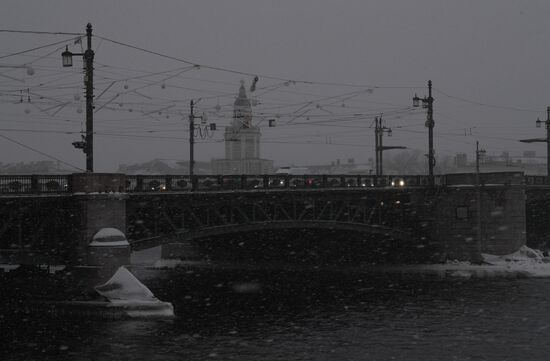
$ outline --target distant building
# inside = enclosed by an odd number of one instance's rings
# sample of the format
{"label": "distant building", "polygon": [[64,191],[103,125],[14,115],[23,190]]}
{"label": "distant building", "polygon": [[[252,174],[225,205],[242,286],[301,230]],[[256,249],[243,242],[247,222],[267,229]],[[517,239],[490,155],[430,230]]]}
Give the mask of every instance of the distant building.
{"label": "distant building", "polygon": [[71,173],[75,171],[74,169],[68,169],[59,162],[54,162],[52,161],[47,160],[43,161],[22,162],[12,163],[0,163],[0,174],[18,174],[22,175],[29,174],[62,174]]}
{"label": "distant building", "polygon": [[260,141],[261,135],[260,128],[252,124],[253,117],[251,103],[247,96],[243,80],[240,85],[239,93],[234,103],[234,112],[231,125],[226,127],[224,135],[225,147],[225,159],[212,159],[212,172],[215,174],[265,174],[273,172],[273,160],[260,159]]}
{"label": "distant building", "polygon": [[[514,156],[510,155],[509,152],[504,151],[499,155],[485,155],[480,158],[480,172],[503,172],[516,171],[523,172],[527,175],[546,175],[546,157],[535,156],[537,155],[534,151],[525,151],[522,155]],[[455,168],[448,173],[452,173],[475,172],[476,167],[475,160],[470,161],[468,162],[465,154],[460,153],[455,156]]]}
{"label": "distant building", "polygon": [[458,167],[466,167],[468,163],[467,156],[467,154],[465,153],[457,153],[455,157],[455,166]]}
{"label": "distant building", "polygon": [[[185,175],[189,173],[189,161],[185,161],[165,159],[153,159],[153,160],[145,162],[133,164],[120,164],[118,168],[118,172],[130,175],[165,175],[169,174],[176,175]],[[205,174],[211,174],[210,166],[210,162],[195,161],[194,169],[196,174],[200,175]]]}

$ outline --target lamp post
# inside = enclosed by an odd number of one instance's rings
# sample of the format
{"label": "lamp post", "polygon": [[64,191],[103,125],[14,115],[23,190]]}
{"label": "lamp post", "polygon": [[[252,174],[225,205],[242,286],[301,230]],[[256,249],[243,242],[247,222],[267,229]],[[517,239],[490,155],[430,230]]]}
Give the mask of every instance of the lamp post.
{"label": "lamp post", "polygon": [[413,98],[413,106],[417,108],[420,104],[420,100],[422,103],[422,108],[427,108],[427,120],[424,126],[428,127],[429,146],[428,151],[429,180],[429,184],[432,188],[434,185],[434,175],[435,157],[435,153],[433,145],[433,130],[434,126],[433,111],[433,102],[434,100],[432,96],[432,82],[430,79],[428,82],[428,87],[429,93],[428,97],[419,98],[416,94]]}
{"label": "lamp post", "polygon": [[78,149],[82,149],[86,156],[86,172],[94,172],[93,149],[93,111],[94,107],[93,102],[94,95],[93,94],[93,68],[94,52],[92,49],[92,26],[89,22],[86,27],[87,47],[84,53],[73,53],[68,50],[68,46],[62,54],[62,63],[63,67],[72,67],[73,63],[72,57],[75,55],[83,57],[84,61],[85,75],[84,80],[86,92],[86,132],[83,141],[72,142],[73,146]]}

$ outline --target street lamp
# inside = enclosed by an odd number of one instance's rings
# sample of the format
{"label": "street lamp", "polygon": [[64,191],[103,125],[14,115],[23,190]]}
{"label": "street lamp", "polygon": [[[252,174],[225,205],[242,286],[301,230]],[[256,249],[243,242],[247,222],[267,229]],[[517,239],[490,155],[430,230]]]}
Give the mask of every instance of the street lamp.
{"label": "street lamp", "polygon": [[434,177],[435,155],[435,151],[433,145],[433,130],[434,126],[433,111],[433,102],[434,100],[432,96],[432,82],[430,79],[428,82],[428,87],[429,93],[428,97],[419,98],[416,94],[413,98],[413,107],[419,107],[422,101],[422,108],[427,109],[427,120],[425,124],[429,131],[428,135],[429,137],[428,159],[429,173],[429,185],[433,187],[434,185]]}
{"label": "street lamp", "polygon": [[85,70],[85,76],[84,80],[86,91],[86,134],[82,141],[72,142],[73,146],[78,149],[82,149],[86,156],[86,172],[93,172],[94,165],[93,158],[93,111],[94,107],[93,102],[93,66],[94,52],[92,49],[92,26],[89,22],[86,27],[87,45],[87,50],[83,53],[73,53],[66,48],[64,52],[62,52],[62,63],[63,67],[73,67],[73,56],[82,56],[84,60]]}
{"label": "street lamp", "polygon": [[548,107],[547,108],[547,119],[546,121],[542,121],[538,117],[535,123],[537,128],[541,128],[542,124],[544,123],[546,127],[546,138],[542,138],[526,139],[520,140],[520,142],[528,143],[541,142],[546,142],[547,144],[547,176],[550,177],[550,106]]}
{"label": "street lamp", "polygon": [[[190,180],[192,184],[192,188],[195,189],[195,182],[193,181],[194,173],[194,159],[195,127],[195,119],[201,119],[201,123],[205,125],[207,121],[207,116],[204,112],[199,116],[194,115],[194,107],[195,103],[193,99],[190,102],[189,129],[189,137],[190,151],[189,170]],[[209,124],[209,129],[213,131],[216,130],[216,124],[214,123]],[[208,128],[205,128],[207,132]],[[200,131],[200,124],[199,129]]]}

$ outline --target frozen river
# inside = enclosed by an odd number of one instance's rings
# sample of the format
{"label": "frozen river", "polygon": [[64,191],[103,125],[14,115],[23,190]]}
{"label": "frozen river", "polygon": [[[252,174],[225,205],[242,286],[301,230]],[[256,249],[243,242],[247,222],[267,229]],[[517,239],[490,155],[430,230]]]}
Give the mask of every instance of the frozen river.
{"label": "frozen river", "polygon": [[0,320],[3,360],[320,360],[547,360],[550,353],[550,278],[512,278],[442,277],[437,275],[372,273],[335,274],[331,272],[230,272],[224,274],[186,271],[150,286],[157,295],[174,303],[178,319],[167,321],[134,320],[126,321],[101,321],[34,319],[24,314],[4,314]]}

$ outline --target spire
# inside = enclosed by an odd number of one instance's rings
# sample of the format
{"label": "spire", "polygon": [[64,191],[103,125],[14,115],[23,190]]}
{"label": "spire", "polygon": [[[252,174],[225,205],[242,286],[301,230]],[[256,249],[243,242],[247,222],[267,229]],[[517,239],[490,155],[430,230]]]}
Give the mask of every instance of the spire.
{"label": "spire", "polygon": [[250,106],[250,102],[247,97],[246,90],[244,84],[244,80],[241,80],[240,83],[239,93],[237,98],[235,101],[234,105],[239,106]]}
{"label": "spire", "polygon": [[234,106],[233,125],[242,128],[250,128],[252,125],[252,114],[251,101],[247,98],[246,91],[244,86],[244,82],[245,81],[241,80],[241,84],[239,90],[239,94],[234,102]]}

